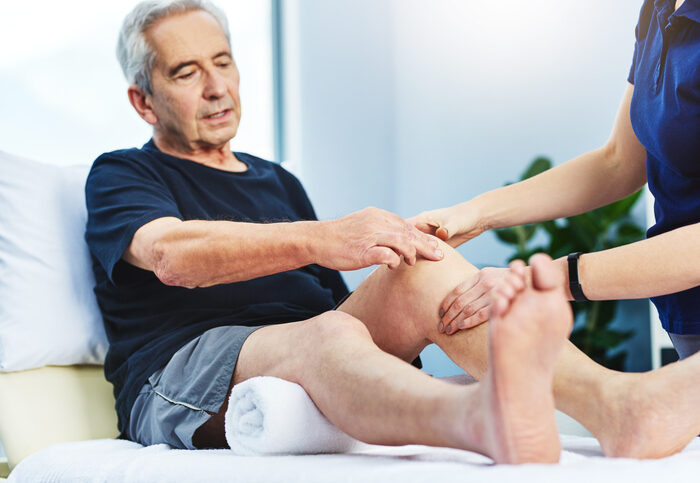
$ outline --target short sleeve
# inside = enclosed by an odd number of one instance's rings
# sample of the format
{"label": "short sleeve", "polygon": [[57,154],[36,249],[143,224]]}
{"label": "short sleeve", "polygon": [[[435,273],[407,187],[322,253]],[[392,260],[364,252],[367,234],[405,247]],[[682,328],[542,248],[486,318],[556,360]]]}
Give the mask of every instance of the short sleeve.
{"label": "short sleeve", "polygon": [[637,67],[640,62],[639,56],[642,55],[643,48],[641,47],[647,36],[654,12],[655,0],[645,0],[641,8],[637,24],[635,30],[635,40],[633,58],[627,80],[630,84],[635,84],[636,72]]}
{"label": "short sleeve", "polygon": [[114,283],[113,274],[114,268],[128,246],[137,230],[146,223],[162,217],[175,217],[183,219],[171,192],[156,175],[138,162],[117,157],[112,154],[105,154],[96,160],[87,178],[85,189],[88,217],[85,238],[91,252],[105,271],[109,279]]}
{"label": "short sleeve", "polygon": [[312,204],[301,182],[294,175],[278,164],[273,164],[274,168],[283,184],[288,195],[288,200],[295,210],[300,219],[314,221],[318,219]]}
{"label": "short sleeve", "polygon": [[[634,50],[631,67],[628,76],[627,81],[631,84],[635,84],[635,72],[637,61],[638,45],[639,41],[635,41]],[[635,30],[636,36],[638,32],[638,26]]]}

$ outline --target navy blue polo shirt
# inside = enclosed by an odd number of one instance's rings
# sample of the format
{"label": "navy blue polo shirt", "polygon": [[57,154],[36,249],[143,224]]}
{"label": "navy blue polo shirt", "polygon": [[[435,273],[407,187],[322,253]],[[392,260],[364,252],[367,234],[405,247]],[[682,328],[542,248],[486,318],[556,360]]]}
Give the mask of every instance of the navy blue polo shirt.
{"label": "navy blue polo shirt", "polygon": [[316,216],[304,189],[297,179],[278,165],[244,153],[234,153],[249,168],[244,172],[228,172],[162,153],[151,140],[141,149],[129,149],[103,154],[94,162],[86,183],[86,198],[88,213],[86,240],[91,251],[96,282],[95,291],[110,344],[105,363],[105,376],[113,384],[120,429],[124,435],[135,398],[149,376],[167,363],[175,352],[186,343],[212,328],[225,325],[266,325],[307,319],[333,308],[348,292],[339,272],[314,265],[241,282],[191,289],[165,285],[150,271],[140,269],[124,261],[121,257],[139,227],[157,218],[174,217],[184,220],[224,220],[261,223],[281,221],[315,220]]}
{"label": "navy blue polo shirt", "polygon": [[[649,188],[655,199],[654,208],[657,223],[646,232],[648,237],[700,222],[700,0],[688,0],[674,13],[675,0],[646,0],[643,5],[637,27],[633,62],[628,79],[634,86],[630,115],[634,133],[647,150],[647,175]],[[651,298],[658,310],[663,327],[669,332],[679,334],[700,334],[700,286],[683,292]],[[699,251],[700,240],[696,240]]]}

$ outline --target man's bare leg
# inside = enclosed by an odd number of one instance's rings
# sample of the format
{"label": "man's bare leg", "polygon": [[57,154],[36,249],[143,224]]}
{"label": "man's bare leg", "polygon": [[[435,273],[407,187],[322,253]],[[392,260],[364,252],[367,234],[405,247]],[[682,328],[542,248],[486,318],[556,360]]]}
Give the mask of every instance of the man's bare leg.
{"label": "man's bare leg", "polygon": [[[377,347],[365,325],[354,317],[340,312],[323,314],[304,322],[263,328],[251,335],[244,345],[234,375],[234,384],[258,375],[270,375],[299,383],[331,422],[355,438],[370,443],[394,445],[403,444],[424,444],[473,450],[489,456],[499,463],[558,462],[560,447],[554,423],[553,402],[548,406],[541,401],[552,400],[551,381],[554,363],[570,329],[570,321],[541,320],[536,323],[520,324],[512,318],[494,322],[491,336],[494,347],[505,347],[503,353],[495,352],[484,382],[465,387],[450,384],[431,377]],[[520,361],[517,355],[535,351],[543,357],[531,364]],[[540,405],[538,410],[532,411],[532,405]]]}
{"label": "man's bare leg", "polygon": [[[557,363],[554,380],[554,392],[557,407],[579,421],[597,437],[606,455],[644,458],[665,456],[681,450],[700,430],[700,417],[695,409],[700,398],[700,354],[653,372],[642,374],[630,374],[611,371],[595,363],[568,341]],[[446,257],[442,262],[420,262],[414,267],[403,266],[393,271],[382,267],[376,270],[341,308],[366,323],[374,339],[381,348],[409,360],[417,354],[410,342],[417,338],[425,344],[436,342],[454,362],[478,379],[485,377],[488,366],[488,323],[448,336],[437,331],[439,304],[451,289],[478,270],[447,245],[440,245]]]}

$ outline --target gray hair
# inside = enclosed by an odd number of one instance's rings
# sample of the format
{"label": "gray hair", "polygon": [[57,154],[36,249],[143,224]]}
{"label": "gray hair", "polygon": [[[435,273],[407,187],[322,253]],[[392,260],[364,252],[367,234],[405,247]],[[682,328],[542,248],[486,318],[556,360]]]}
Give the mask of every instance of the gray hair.
{"label": "gray hair", "polygon": [[208,0],[145,0],[136,5],[124,20],[119,35],[116,53],[122,70],[128,82],[136,85],[147,94],[152,94],[151,81],[151,72],[157,55],[147,40],[145,34],[146,30],[158,20],[173,15],[195,10],[202,10],[212,15],[220,25],[230,45],[230,35],[227,19],[223,11]]}

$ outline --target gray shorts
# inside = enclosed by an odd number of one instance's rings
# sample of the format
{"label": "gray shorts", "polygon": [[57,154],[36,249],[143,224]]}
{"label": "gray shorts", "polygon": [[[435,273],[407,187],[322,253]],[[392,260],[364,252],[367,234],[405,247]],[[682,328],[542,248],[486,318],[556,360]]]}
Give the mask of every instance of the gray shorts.
{"label": "gray shorts", "polygon": [[700,351],[700,334],[692,334],[682,335],[669,333],[669,335],[680,359],[684,359]]}
{"label": "gray shorts", "polygon": [[165,367],[155,372],[141,390],[132,408],[127,434],[130,439],[144,445],[165,443],[175,448],[186,449],[196,449],[191,442],[195,431],[211,417],[210,413],[217,413],[225,400],[240,351],[248,336],[261,327],[221,326],[210,330],[189,342],[177,351]]}

